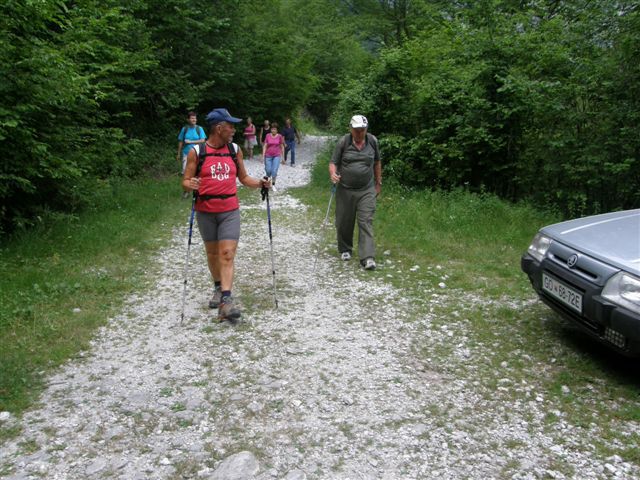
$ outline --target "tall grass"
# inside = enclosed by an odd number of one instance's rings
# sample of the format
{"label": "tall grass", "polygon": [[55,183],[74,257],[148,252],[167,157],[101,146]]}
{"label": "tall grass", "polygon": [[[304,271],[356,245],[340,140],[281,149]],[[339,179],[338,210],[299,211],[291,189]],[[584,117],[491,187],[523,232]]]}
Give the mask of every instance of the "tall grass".
{"label": "tall grass", "polygon": [[44,373],[86,348],[95,331],[121,303],[128,293],[139,289],[148,271],[153,271],[152,253],[168,238],[173,224],[188,213],[187,202],[181,201],[177,176],[158,180],[122,181],[98,190],[93,208],[79,215],[46,219],[41,226],[4,243],[0,251],[0,288],[2,295],[0,314],[0,409],[17,412],[28,406],[40,389]]}
{"label": "tall grass", "polygon": [[[411,267],[416,266],[423,270],[439,266],[447,273],[448,286],[471,290],[482,289],[488,295],[500,295],[505,292],[514,293],[518,291],[530,294],[528,282],[519,269],[520,256],[527,247],[536,231],[542,226],[560,220],[556,215],[538,211],[526,205],[509,203],[489,194],[475,194],[461,189],[449,191],[411,190],[384,180],[382,193],[378,200],[374,226],[379,263],[385,260],[383,252],[388,252],[394,261],[400,261]],[[315,165],[310,186],[297,193],[305,201],[317,207],[318,211],[324,213],[329,199],[331,185],[328,179],[328,164],[331,148],[322,153],[321,158]],[[411,280],[419,278],[414,275]]]}

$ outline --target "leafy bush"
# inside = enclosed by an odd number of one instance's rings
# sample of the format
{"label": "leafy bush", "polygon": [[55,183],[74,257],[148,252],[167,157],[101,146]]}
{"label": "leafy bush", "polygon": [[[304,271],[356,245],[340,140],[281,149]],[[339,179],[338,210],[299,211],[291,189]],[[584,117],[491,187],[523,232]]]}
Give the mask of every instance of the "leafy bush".
{"label": "leafy bush", "polygon": [[482,2],[473,7],[452,7],[450,15],[397,46],[384,49],[373,67],[341,93],[333,122],[343,125],[356,110],[370,117],[370,130],[380,138],[386,172],[406,185],[451,189],[461,185],[476,191],[490,191],[512,200],[527,199],[570,216],[640,206],[640,140],[638,88],[640,81],[637,53],[640,49],[639,11],[632,8],[617,10],[608,3],[561,8],[553,12],[521,10],[506,2]]}

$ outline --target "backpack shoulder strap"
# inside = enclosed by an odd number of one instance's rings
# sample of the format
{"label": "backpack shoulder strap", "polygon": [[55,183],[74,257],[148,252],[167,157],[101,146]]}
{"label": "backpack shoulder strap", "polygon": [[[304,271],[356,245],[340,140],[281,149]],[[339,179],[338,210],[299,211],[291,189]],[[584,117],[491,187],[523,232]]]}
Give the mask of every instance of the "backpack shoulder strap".
{"label": "backpack shoulder strap", "polygon": [[200,172],[201,170],[207,155],[206,150],[207,150],[207,146],[206,142],[201,144],[200,143],[200,148],[198,150],[198,161],[196,171],[196,177],[200,177]]}
{"label": "backpack shoulder strap", "polygon": [[368,133],[366,134],[367,138],[370,144],[371,144],[375,151],[378,156],[380,155],[379,149],[379,145],[377,137],[372,134]]}
{"label": "backpack shoulder strap", "polygon": [[348,139],[346,138],[343,139],[342,146],[341,156],[345,154],[344,153],[348,147],[352,145],[353,141],[353,137],[352,137],[351,133],[348,134],[344,136],[347,137],[348,135]]}
{"label": "backpack shoulder strap", "polygon": [[228,144],[228,149],[232,158],[233,161],[236,167],[236,171],[238,169],[237,152],[237,145],[232,142]]}
{"label": "backpack shoulder strap", "polygon": [[[199,176],[203,165],[207,156],[226,156],[226,154],[207,153],[207,146],[206,142],[201,144],[200,145],[198,156],[198,162],[196,170],[196,176]],[[237,156],[238,146],[232,142],[226,145],[230,155],[237,169],[238,167]]]}

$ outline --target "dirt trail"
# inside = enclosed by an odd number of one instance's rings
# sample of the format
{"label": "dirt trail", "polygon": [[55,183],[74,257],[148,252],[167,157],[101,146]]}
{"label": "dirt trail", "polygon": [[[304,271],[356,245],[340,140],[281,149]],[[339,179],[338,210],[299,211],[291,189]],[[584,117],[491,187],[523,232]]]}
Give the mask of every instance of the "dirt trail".
{"label": "dirt trail", "polygon": [[[0,471],[4,478],[93,479],[255,478],[262,479],[565,478],[572,470],[580,478],[632,478],[640,473],[637,468],[618,459],[597,459],[585,440],[583,428],[560,422],[561,428],[547,429],[544,419],[548,412],[543,398],[522,402],[515,396],[493,394],[491,388],[467,373],[478,352],[460,332],[461,319],[452,319],[449,327],[435,327],[427,302],[452,302],[454,297],[427,291],[424,298],[406,298],[388,282],[387,275],[398,274],[391,258],[378,257],[388,267],[365,273],[354,260],[340,263],[333,249],[321,252],[315,275],[311,271],[320,233],[317,221],[312,222],[306,208],[287,193],[287,188],[306,183],[315,156],[325,139],[307,136],[299,147],[296,167],[283,166],[278,181],[279,191],[272,195],[278,310],[273,309],[272,280],[265,207],[256,194],[243,205],[243,226],[234,291],[243,308],[245,321],[236,326],[214,324],[206,305],[211,287],[200,240],[195,233],[185,323],[179,324],[186,237],[184,226],[177,227],[171,245],[158,253],[159,271],[155,287],[128,299],[126,307],[101,330],[84,358],[72,360],[51,377],[39,405],[24,415],[22,435],[0,446]],[[234,466],[221,472],[222,461],[241,452],[250,452],[255,463]],[[451,358],[438,358],[437,347],[440,342],[455,342]],[[250,170],[261,176],[261,165],[249,161]],[[516,388],[505,378],[501,388]],[[327,240],[334,237],[331,226],[325,232]],[[417,355],[416,347],[434,354]]]}

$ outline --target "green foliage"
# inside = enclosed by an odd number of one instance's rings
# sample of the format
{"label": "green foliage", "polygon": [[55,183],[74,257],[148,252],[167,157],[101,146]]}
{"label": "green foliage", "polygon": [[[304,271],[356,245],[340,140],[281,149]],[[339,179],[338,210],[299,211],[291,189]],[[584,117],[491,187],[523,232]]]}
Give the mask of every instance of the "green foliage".
{"label": "green foliage", "polygon": [[180,198],[180,192],[174,177],[156,181],[121,181],[101,186],[94,197],[92,211],[76,216],[53,215],[45,219],[27,237],[17,236],[0,249],[0,289],[2,293],[0,314],[0,410],[19,411],[28,406],[41,387],[42,373],[74,356],[88,345],[96,330],[132,290],[137,290],[155,268],[150,256],[170,234],[164,223],[186,219],[188,207]]}
{"label": "green foliage", "polygon": [[42,0],[38,2],[8,0],[0,13],[0,118],[0,235],[36,224],[38,217],[53,212],[75,213],[90,205],[97,186],[155,171],[143,146],[176,134],[189,108],[203,113],[223,105],[239,116],[276,120],[304,115],[344,132],[349,117],[357,111],[370,117],[372,132],[380,137],[387,172],[406,185],[490,191],[510,199],[527,199],[572,215],[640,205],[640,130],[639,8],[630,1],[518,2],[511,0],[483,0],[478,2],[343,0],[269,0],[256,4],[226,0],[212,2],[140,0],[134,2]]}
{"label": "green foliage", "polygon": [[510,199],[528,199],[571,216],[640,205],[640,133],[638,125],[638,57],[638,10],[630,4],[606,2],[549,5],[532,1],[526,9],[518,2],[491,0],[469,5],[439,5],[440,19],[431,10],[420,30],[398,45],[382,50],[375,65],[342,91],[333,118],[334,125],[346,125],[348,117],[357,111],[369,116],[371,131],[380,137],[387,172],[406,185],[445,188],[464,186],[476,191],[490,191]]}
{"label": "green foliage", "polygon": [[[0,14],[0,71],[3,81],[0,87],[0,152],[4,159],[0,167],[0,233],[8,233],[37,224],[38,218],[53,212],[77,212],[90,205],[97,189],[119,178],[132,178],[153,170],[143,144],[152,144],[170,134],[174,139],[188,109],[197,109],[202,113],[223,105],[237,115],[279,120],[300,114],[308,102],[315,117],[325,119],[340,80],[360,67],[364,54],[332,8],[323,13],[323,2],[315,1],[307,9],[299,0],[261,2],[257,5],[231,0],[212,2],[141,0],[136,2],[43,0],[38,2],[8,1]],[[326,46],[334,40],[343,52],[334,56]],[[307,34],[299,26],[313,23]]]}

